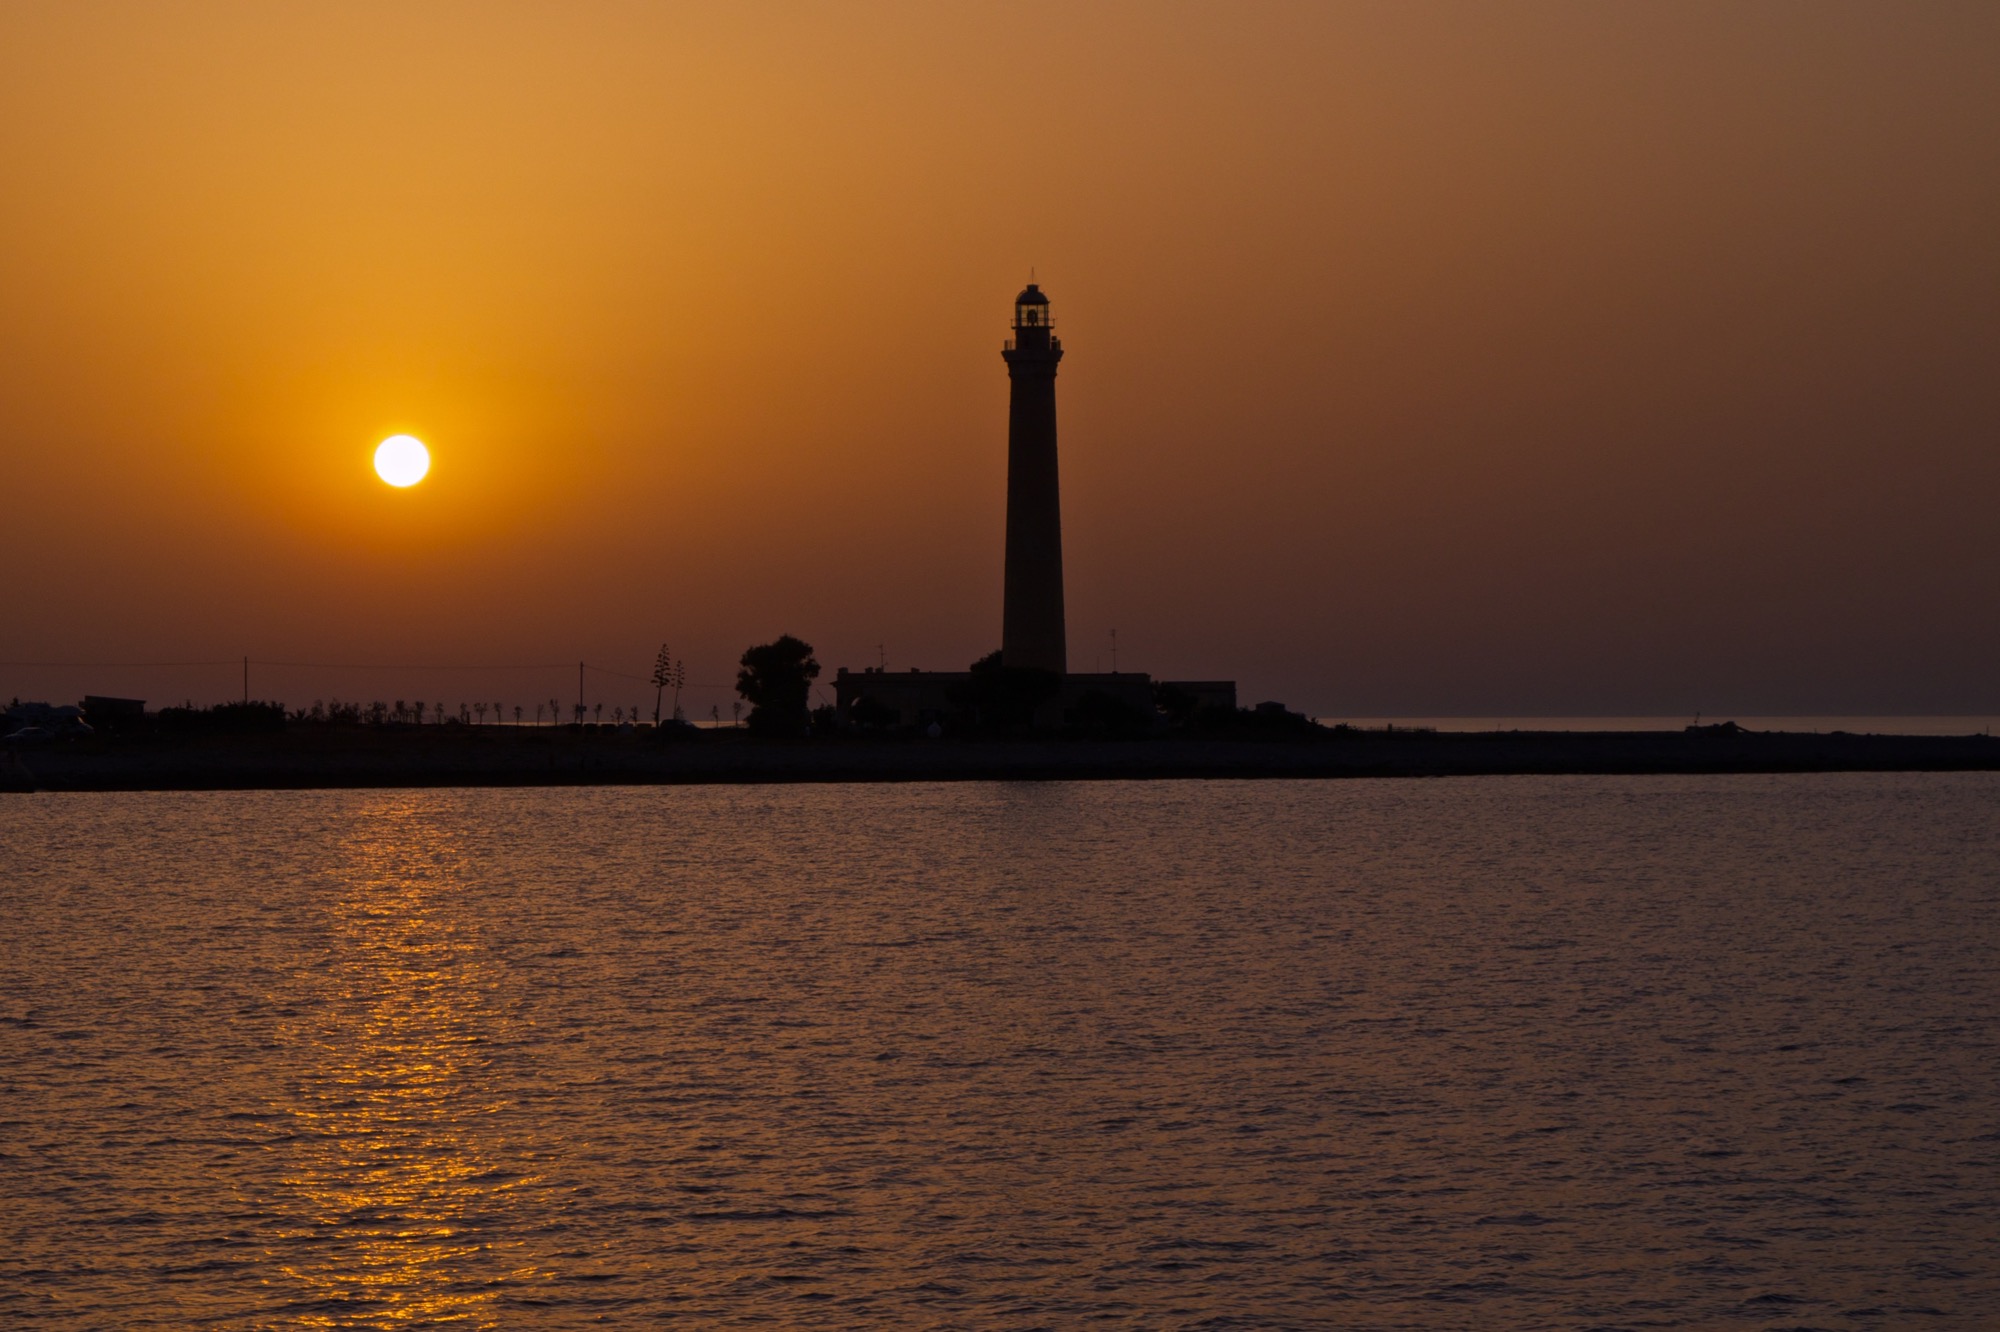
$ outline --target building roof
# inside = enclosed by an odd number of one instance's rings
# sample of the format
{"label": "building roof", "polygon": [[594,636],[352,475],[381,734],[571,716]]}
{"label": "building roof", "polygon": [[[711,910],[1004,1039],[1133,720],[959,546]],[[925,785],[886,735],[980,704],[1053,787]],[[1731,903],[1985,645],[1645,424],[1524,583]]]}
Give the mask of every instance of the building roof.
{"label": "building roof", "polygon": [[1037,284],[1032,282],[1017,296],[1015,304],[1045,305],[1049,304],[1048,298],[1040,290]]}

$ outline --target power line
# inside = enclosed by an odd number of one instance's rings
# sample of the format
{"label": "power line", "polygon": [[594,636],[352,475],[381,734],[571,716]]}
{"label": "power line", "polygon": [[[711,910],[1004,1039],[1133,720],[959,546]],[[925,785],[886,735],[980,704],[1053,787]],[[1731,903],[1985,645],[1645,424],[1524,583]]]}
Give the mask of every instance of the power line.
{"label": "power line", "polygon": [[[66,661],[0,661],[0,668],[81,668],[104,669],[145,669],[234,666],[240,664],[242,658],[232,658],[227,660],[207,661],[156,662],[88,662]],[[252,664],[277,664],[252,661]]]}
{"label": "power line", "polygon": [[264,661],[252,658],[251,665],[305,669],[407,671],[425,670],[462,672],[473,671],[505,672],[513,671],[568,670],[573,663],[506,665],[455,665],[419,664],[415,665],[278,661]]}
{"label": "power line", "polygon": [[[251,666],[331,670],[491,672],[557,670],[569,670],[576,662],[498,665],[379,663],[339,663],[257,659],[253,657],[248,659]],[[103,661],[0,661],[0,668],[49,668],[148,669],[235,666],[241,664],[245,658],[205,661],[131,662]],[[589,670],[644,681],[642,677],[600,666],[586,664]]]}
{"label": "power line", "polygon": [[[247,658],[248,666],[294,669],[393,672],[513,672],[566,671],[578,663],[504,664],[422,664],[314,662],[258,659]],[[232,667],[244,664],[246,658],[197,661],[133,662],[103,661],[0,661],[0,668],[125,669],[166,669]],[[645,684],[650,683],[650,677],[587,663],[581,663],[588,671]],[[700,689],[725,689],[732,685],[695,682],[690,687]]]}

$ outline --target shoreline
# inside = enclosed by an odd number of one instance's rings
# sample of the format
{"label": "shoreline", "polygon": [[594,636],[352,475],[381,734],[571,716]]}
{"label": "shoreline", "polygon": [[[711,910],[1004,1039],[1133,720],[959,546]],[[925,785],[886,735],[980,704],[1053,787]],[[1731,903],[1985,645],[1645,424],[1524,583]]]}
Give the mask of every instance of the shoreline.
{"label": "shoreline", "polygon": [[1175,737],[1134,740],[925,740],[831,737],[785,742],[732,733],[663,742],[651,734],[446,726],[434,730],[347,728],[254,735],[106,736],[9,749],[0,758],[0,791],[132,791],[980,781],[1319,779],[1527,775],[1619,775],[2000,770],[2000,737],[1751,732],[1723,735],[1676,732],[1337,732],[1279,737]]}

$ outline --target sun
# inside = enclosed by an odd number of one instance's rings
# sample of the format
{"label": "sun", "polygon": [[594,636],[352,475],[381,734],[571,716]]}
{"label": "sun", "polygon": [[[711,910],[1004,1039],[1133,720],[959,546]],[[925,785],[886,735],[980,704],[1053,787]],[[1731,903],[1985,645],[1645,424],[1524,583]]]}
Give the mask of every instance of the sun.
{"label": "sun", "polygon": [[394,487],[405,488],[415,485],[427,475],[430,467],[430,453],[421,441],[410,435],[394,435],[382,441],[374,453],[374,468],[383,481]]}

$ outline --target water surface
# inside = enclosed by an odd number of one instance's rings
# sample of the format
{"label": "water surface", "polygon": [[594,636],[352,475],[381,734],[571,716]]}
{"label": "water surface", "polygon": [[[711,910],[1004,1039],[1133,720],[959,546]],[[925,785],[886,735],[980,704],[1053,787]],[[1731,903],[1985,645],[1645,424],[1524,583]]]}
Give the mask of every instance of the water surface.
{"label": "water surface", "polygon": [[697,1325],[1461,1327],[1978,1327],[2000,1320],[2000,776],[1957,775],[51,795],[0,797],[0,1323],[50,1328],[647,1326],[675,1315]]}

